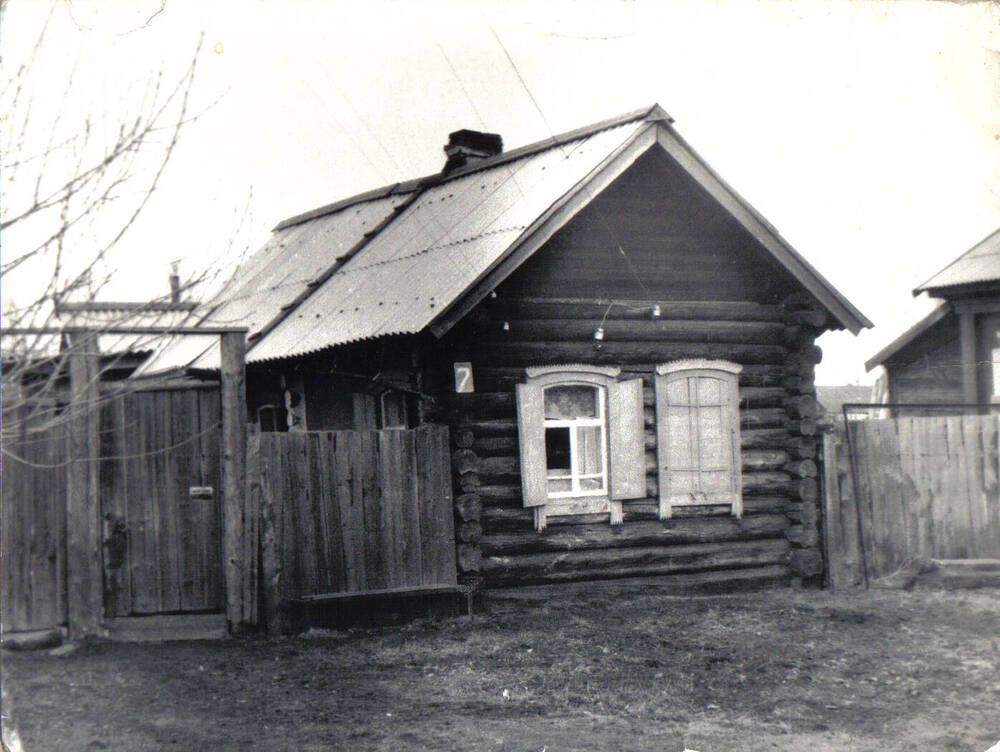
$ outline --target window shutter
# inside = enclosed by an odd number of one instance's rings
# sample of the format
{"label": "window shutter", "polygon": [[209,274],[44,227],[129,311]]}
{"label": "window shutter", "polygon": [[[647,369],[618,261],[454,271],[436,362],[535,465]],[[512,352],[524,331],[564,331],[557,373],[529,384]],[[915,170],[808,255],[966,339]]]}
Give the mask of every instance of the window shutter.
{"label": "window shutter", "polygon": [[544,425],[544,391],[542,387],[530,384],[517,384],[516,389],[520,458],[523,503],[524,507],[537,507],[547,504],[546,455]]}
{"label": "window shutter", "polygon": [[623,499],[644,498],[646,493],[645,472],[643,404],[643,379],[633,379],[628,381],[614,382],[608,385],[608,414],[611,499]]}
{"label": "window shutter", "polygon": [[741,512],[738,376],[736,370],[709,370],[703,369],[683,371],[665,376],[660,371],[656,379],[658,464],[660,469],[660,516],[665,519],[671,516],[673,506],[693,504],[728,504],[738,517]]}

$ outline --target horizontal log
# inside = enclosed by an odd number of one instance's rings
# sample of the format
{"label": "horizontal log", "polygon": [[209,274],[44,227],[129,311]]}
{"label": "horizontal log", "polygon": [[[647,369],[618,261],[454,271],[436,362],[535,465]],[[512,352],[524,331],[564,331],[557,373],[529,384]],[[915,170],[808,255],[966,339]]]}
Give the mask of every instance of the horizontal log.
{"label": "horizontal log", "polygon": [[473,431],[467,428],[457,428],[451,432],[453,446],[460,449],[467,449],[474,448],[475,437]]}
{"label": "horizontal log", "polygon": [[469,521],[459,523],[455,528],[455,534],[457,542],[472,544],[478,543],[482,537],[483,531],[482,525],[478,522]]}
{"label": "horizontal log", "polygon": [[[515,504],[483,506],[482,517],[485,529],[490,534],[511,530],[533,530],[533,512],[521,506],[519,490]],[[792,504],[787,496],[748,496],[743,499],[743,520],[758,514],[784,514]],[[655,498],[639,500],[628,500],[623,503],[623,517],[626,524],[659,520],[659,503]],[[731,512],[727,506],[687,506],[674,509],[673,520],[709,517],[731,517]],[[547,518],[549,528],[565,524],[608,524],[608,516],[604,514],[573,516],[555,516]]]}
{"label": "horizontal log", "polygon": [[481,550],[478,544],[460,543],[456,545],[456,564],[459,573],[474,573],[482,570],[483,560]]}
{"label": "horizontal log", "polygon": [[781,387],[741,386],[739,390],[739,397],[742,409],[764,407],[783,406],[784,400],[788,398],[788,391]]}
{"label": "horizontal log", "polygon": [[784,400],[783,404],[787,412],[792,418],[805,419],[815,419],[819,411],[816,399],[811,395],[797,395]]}
{"label": "horizontal log", "polygon": [[797,501],[788,504],[786,513],[790,520],[809,526],[815,526],[820,519],[820,514],[819,505],[815,502],[803,502]]}
{"label": "horizontal log", "polygon": [[640,547],[629,549],[610,549],[536,554],[514,557],[484,557],[482,570],[488,586],[576,580],[597,577],[613,577],[692,572],[723,568],[748,567],[781,564],[788,560],[790,545],[784,538],[760,540],[674,546]]}
{"label": "horizontal log", "polygon": [[819,497],[819,490],[817,481],[813,478],[804,478],[792,484],[791,487],[793,495],[801,501],[810,503],[818,501]]}
{"label": "horizontal log", "polygon": [[788,452],[778,449],[747,449],[742,451],[742,467],[744,472],[780,469],[791,460]]}
{"label": "horizontal log", "polygon": [[518,534],[487,535],[482,538],[481,547],[485,556],[510,556],[545,552],[637,547],[642,546],[671,545],[768,538],[784,535],[789,526],[788,518],[781,514],[766,514],[739,519],[732,517],[681,518],[662,521],[642,522],[612,526],[607,524],[562,526],[539,533],[528,531]]}
{"label": "horizontal log", "polygon": [[824,568],[822,556],[820,552],[815,548],[804,548],[791,551],[788,558],[788,564],[792,573],[799,576],[808,577],[818,575],[822,573]]}
{"label": "horizontal log", "polygon": [[799,459],[785,464],[783,469],[791,475],[803,478],[815,478],[818,474],[818,469],[815,461],[808,459]]}
{"label": "horizontal log", "polygon": [[800,524],[796,524],[789,527],[785,533],[786,538],[794,545],[805,548],[809,548],[817,546],[819,542],[819,532],[815,526],[807,526]]}
{"label": "horizontal log", "polygon": [[501,297],[489,301],[488,306],[491,316],[503,320],[523,318],[538,319],[554,318],[561,319],[605,317],[610,320],[625,319],[652,319],[654,305],[659,305],[662,318],[684,320],[712,320],[784,322],[789,315],[783,307],[748,302],[652,300],[621,301],[582,299],[553,299]]}
{"label": "horizontal log", "polygon": [[510,418],[503,419],[474,420],[468,426],[473,432],[477,438],[485,438],[517,436],[518,428],[516,419]]}
{"label": "horizontal log", "polygon": [[824,328],[827,323],[827,314],[823,311],[815,309],[800,309],[802,310],[788,311],[788,317],[790,320],[816,328]]}
{"label": "horizontal log", "polygon": [[507,501],[516,500],[520,503],[522,496],[522,489],[520,483],[514,483],[508,482],[500,484],[489,484],[481,485],[477,490],[485,505],[495,505]]}
{"label": "horizontal log", "polygon": [[476,438],[472,444],[472,448],[479,456],[483,457],[495,455],[515,454],[518,450],[518,441],[516,437],[510,436],[505,437],[492,437]]}
{"label": "horizontal log", "polygon": [[520,478],[520,464],[518,456],[494,456],[481,458],[479,462],[479,472],[483,481],[488,484],[492,483],[491,478],[512,476],[515,478]]}
{"label": "horizontal log", "polygon": [[790,426],[790,421],[786,411],[782,408],[763,408],[759,409],[746,409],[740,411],[740,420],[741,428],[749,429],[760,428],[782,428]]}
{"label": "horizontal log", "polygon": [[481,349],[477,354],[477,361],[487,364],[537,365],[559,363],[590,363],[600,365],[619,365],[627,363],[659,363],[690,358],[724,359],[740,363],[782,365],[791,357],[785,346],[713,343],[649,342],[642,343],[610,341],[606,337],[605,341],[571,342],[507,342],[499,341],[479,343]]}
{"label": "horizontal log", "polygon": [[804,436],[815,436],[817,432],[817,424],[815,420],[804,419],[799,421],[793,421],[789,423],[789,429],[794,433],[800,434]]}
{"label": "horizontal log", "polygon": [[764,492],[769,493],[785,491],[787,490],[792,479],[788,474],[780,472],[751,472],[742,474],[742,487],[744,492]]}
{"label": "horizontal log", "polygon": [[478,522],[481,518],[483,504],[481,496],[475,493],[458,494],[454,500],[455,513],[459,520],[469,522]]}
{"label": "horizontal log", "polygon": [[458,487],[462,492],[467,493],[475,492],[481,487],[481,482],[478,473],[474,472],[467,472],[459,475]]}
{"label": "horizontal log", "polygon": [[468,449],[459,449],[452,453],[452,465],[453,471],[461,475],[476,472],[478,468],[479,460],[477,455],[472,451]]}
{"label": "horizontal log", "polygon": [[[681,342],[777,345],[786,346],[788,336],[786,323],[782,322],[764,322],[733,320],[690,320],[655,318],[617,320],[599,313],[590,318],[585,317],[561,319],[536,319],[498,318],[475,326],[470,330],[477,338],[500,339],[513,342],[534,341],[592,341],[596,327],[603,326],[605,340],[636,342]],[[509,328],[504,330],[505,322]]]}
{"label": "horizontal log", "polygon": [[[457,408],[469,412],[476,421],[485,419],[504,418],[509,419],[515,417],[516,407],[516,400],[514,390],[490,392],[483,391],[454,395],[453,400]],[[470,430],[475,430],[470,425]]]}
{"label": "horizontal log", "polygon": [[743,450],[762,448],[787,448],[793,443],[794,439],[785,427],[778,428],[749,428],[740,431],[741,446]]}

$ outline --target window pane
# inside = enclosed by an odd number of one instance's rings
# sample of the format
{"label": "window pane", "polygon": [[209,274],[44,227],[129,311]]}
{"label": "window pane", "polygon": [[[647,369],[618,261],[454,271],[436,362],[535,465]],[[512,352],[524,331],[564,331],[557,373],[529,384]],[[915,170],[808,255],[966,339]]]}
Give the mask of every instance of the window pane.
{"label": "window pane", "polygon": [[603,473],[603,456],[601,442],[603,426],[577,426],[576,431],[576,473],[582,475]]}
{"label": "window pane", "polygon": [[548,479],[548,494],[557,493],[570,492],[572,489],[572,481],[568,478],[564,479]]}
{"label": "window pane", "polygon": [[546,453],[546,463],[549,476],[555,471],[560,475],[564,474],[568,475],[570,471],[570,440],[568,427],[551,427],[545,429]]}
{"label": "window pane", "polygon": [[581,491],[598,491],[603,490],[603,478],[585,478],[580,480],[580,487]]}
{"label": "window pane", "polygon": [[573,385],[569,386],[556,386],[545,389],[544,405],[545,419],[566,419],[584,417],[596,417],[598,413],[597,405],[598,391],[596,387]]}

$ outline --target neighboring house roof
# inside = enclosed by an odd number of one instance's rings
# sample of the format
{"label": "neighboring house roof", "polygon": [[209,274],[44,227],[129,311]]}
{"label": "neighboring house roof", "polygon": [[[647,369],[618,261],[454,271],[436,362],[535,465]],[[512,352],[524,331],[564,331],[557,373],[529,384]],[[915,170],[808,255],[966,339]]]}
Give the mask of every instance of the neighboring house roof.
{"label": "neighboring house roof", "polygon": [[838,385],[822,386],[816,385],[817,400],[828,415],[835,417],[841,414],[844,403],[868,403],[872,401],[873,387],[857,385]]}
{"label": "neighboring house roof", "polygon": [[[196,305],[192,302],[164,302],[160,301],[142,302],[87,301],[58,303],[52,315],[48,327],[66,330],[81,329],[98,333],[97,342],[99,351],[103,356],[148,355],[161,345],[161,335],[110,332],[106,330],[133,327],[163,327],[174,328],[184,325],[193,315]],[[3,360],[45,361],[58,357],[63,348],[63,334],[39,334],[4,338]],[[4,321],[4,328],[19,326],[19,322]]]}
{"label": "neighboring house roof", "polygon": [[883,365],[904,348],[916,340],[928,330],[952,312],[951,303],[943,302],[927,315],[886,346],[864,364],[867,372],[880,365]]}
{"label": "neighboring house roof", "polygon": [[[244,272],[200,315],[202,324],[246,325],[249,329],[248,363],[304,355],[337,345],[393,334],[418,333],[428,328],[439,337],[510,274],[641,155],[653,147],[663,148],[749,231],[825,307],[839,324],[855,333],[872,324],[789,245],[752,207],[719,178],[670,126],[672,119],[658,105],[491,157],[448,172],[374,191],[280,222],[269,243],[247,262]],[[187,367],[218,369],[219,357],[214,338],[176,337],[152,357],[137,374]]]}
{"label": "neighboring house roof", "polygon": [[1000,228],[968,250],[924,283],[913,290],[914,296],[926,291],[931,292],[946,288],[1000,281]]}

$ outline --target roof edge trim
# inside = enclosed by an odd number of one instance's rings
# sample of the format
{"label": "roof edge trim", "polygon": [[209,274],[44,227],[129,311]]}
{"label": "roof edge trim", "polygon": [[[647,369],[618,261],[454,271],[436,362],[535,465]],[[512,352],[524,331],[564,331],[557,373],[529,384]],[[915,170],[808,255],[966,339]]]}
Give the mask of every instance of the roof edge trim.
{"label": "roof edge trim", "polygon": [[947,302],[943,302],[928,314],[879,351],[871,358],[865,362],[866,372],[870,372],[874,368],[883,364],[899,351],[911,343],[918,337],[953,311],[951,304]]}
{"label": "roof edge trim", "polygon": [[874,325],[780,235],[776,229],[744,198],[719,176],[713,168],[668,124],[659,124],[658,129],[658,144],[684,169],[756,239],[774,256],[777,261],[825,307],[841,325],[856,335],[864,328],[870,328]]}

